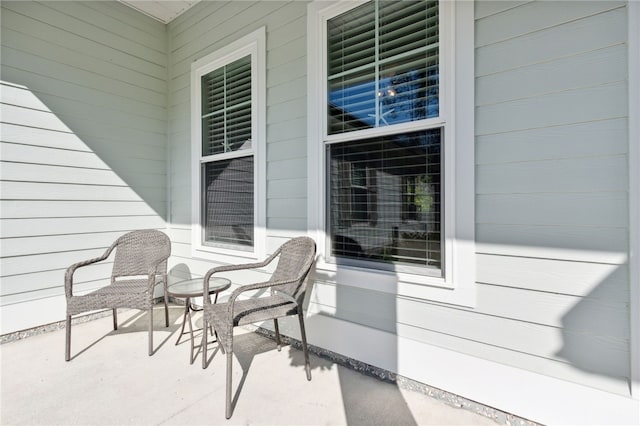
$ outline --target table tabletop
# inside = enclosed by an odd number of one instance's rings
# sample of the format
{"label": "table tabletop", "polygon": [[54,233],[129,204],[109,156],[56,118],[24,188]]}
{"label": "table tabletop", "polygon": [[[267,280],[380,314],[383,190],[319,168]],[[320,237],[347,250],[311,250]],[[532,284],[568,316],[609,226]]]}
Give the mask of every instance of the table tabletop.
{"label": "table tabletop", "polygon": [[[169,285],[167,289],[170,294],[177,297],[198,297],[203,295],[203,278],[194,278],[192,279],[185,280]],[[231,280],[221,277],[211,277],[209,281],[209,293],[211,294],[223,291],[230,287],[231,283]]]}

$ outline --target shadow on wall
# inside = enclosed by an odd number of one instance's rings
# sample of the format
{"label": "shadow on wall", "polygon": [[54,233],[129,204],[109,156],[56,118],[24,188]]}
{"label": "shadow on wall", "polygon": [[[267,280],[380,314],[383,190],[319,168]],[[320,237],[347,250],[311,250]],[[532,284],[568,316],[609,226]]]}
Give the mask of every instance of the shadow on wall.
{"label": "shadow on wall", "polygon": [[[14,72],[11,61],[5,61],[3,48],[3,81],[0,81],[2,118],[0,126],[2,174],[0,189],[2,196],[2,256],[0,260],[2,308],[3,321],[2,332],[7,333],[59,321],[64,318],[65,302],[63,285],[65,269],[73,263],[100,255],[118,237],[130,230],[146,228],[165,228],[166,193],[165,184],[164,135],[143,136],[140,130],[118,121],[123,115],[114,111],[123,99],[102,99],[94,89],[77,87],[73,95],[80,99],[74,100],[52,94],[51,82],[54,77],[29,74],[29,78],[21,79],[22,74]],[[77,284],[87,291],[97,288],[109,275],[107,267],[90,269]]]}
{"label": "shadow on wall", "polygon": [[[127,126],[120,115],[110,110],[119,108],[117,99],[110,108],[105,106],[108,96],[99,103],[92,89],[78,90],[78,96],[84,100],[76,102],[50,94],[46,82],[35,82],[36,86],[24,86],[18,78],[10,82],[1,81],[3,120],[3,161],[7,165],[6,178],[17,182],[30,183],[29,187],[23,187],[18,199],[25,202],[35,200],[56,203],[43,211],[49,217],[99,217],[113,217],[124,223],[127,216],[134,225],[120,229],[159,227],[166,217],[165,172],[165,135]],[[8,183],[3,183],[3,191],[12,189]],[[146,220],[147,226],[140,221],[141,217]],[[100,202],[99,208],[94,204]]]}
{"label": "shadow on wall", "polygon": [[169,285],[179,281],[186,280],[194,278],[191,271],[189,266],[184,263],[180,263],[171,267],[168,272],[169,278]]}
{"label": "shadow on wall", "polygon": [[[609,264],[556,260],[548,270],[534,272],[541,281],[546,277],[550,278],[549,283],[537,282],[538,291],[524,288],[518,291],[518,298],[526,292],[535,297],[535,304],[523,310],[521,317],[505,318],[506,327],[513,323],[520,322],[538,331],[531,334],[547,337],[540,343],[546,353],[538,352],[538,356],[547,358],[547,363],[532,371],[627,396],[630,384],[629,323],[629,274],[627,265]],[[325,275],[321,270],[314,274],[317,284],[313,285],[322,292],[322,298],[328,306],[318,307],[318,303],[313,303],[313,309],[320,309],[320,313],[314,311],[308,318],[312,323],[315,317],[333,317],[345,322],[346,328],[352,323],[398,335],[395,326],[398,314],[395,298],[379,292],[364,290],[345,285],[325,284],[340,280],[339,275]],[[359,422],[356,408],[358,401],[367,390],[357,389],[356,393],[351,392],[350,384],[346,380],[342,385],[345,414],[355,423]],[[398,348],[383,342],[367,340],[367,336],[361,336],[361,340],[345,343],[360,348],[367,348],[368,352],[385,354],[385,360],[392,359]],[[535,323],[532,318],[541,318],[545,311],[529,315],[528,311],[544,307],[544,303],[554,303],[547,313],[553,316]],[[326,332],[334,333],[336,341],[344,341],[347,330],[337,329]],[[502,349],[506,353],[518,350],[516,346],[509,347],[507,338]],[[331,298],[326,291],[335,291],[335,306],[327,302]],[[465,319],[474,313],[464,309],[461,317]],[[377,365],[392,371],[398,370],[386,365]],[[522,369],[531,369],[530,365],[516,365]],[[402,404],[402,395],[398,390],[398,404]],[[568,244],[569,248],[582,249]],[[491,316],[497,317],[498,312],[493,312]],[[487,309],[486,304],[482,304],[481,309]],[[315,337],[309,332],[311,342]],[[520,275],[527,271],[515,271]],[[512,286],[519,281],[515,277]],[[452,314],[457,309],[451,306]],[[480,321],[482,316],[477,314]]]}
{"label": "shadow on wall", "polygon": [[589,373],[599,375],[606,379],[619,384],[615,387],[621,388],[620,383],[630,386],[630,362],[629,345],[630,333],[629,320],[630,316],[629,307],[628,266],[626,264],[617,267],[565,314],[562,318],[562,347],[555,355],[569,362],[572,366]]}

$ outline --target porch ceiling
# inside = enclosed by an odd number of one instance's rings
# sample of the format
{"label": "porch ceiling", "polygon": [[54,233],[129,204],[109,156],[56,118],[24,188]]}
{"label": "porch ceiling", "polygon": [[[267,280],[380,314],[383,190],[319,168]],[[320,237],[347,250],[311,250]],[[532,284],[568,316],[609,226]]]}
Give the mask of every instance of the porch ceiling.
{"label": "porch ceiling", "polygon": [[201,0],[135,0],[131,1],[125,0],[119,0],[120,2],[141,12],[157,20],[166,24],[170,22],[181,14],[200,1]]}

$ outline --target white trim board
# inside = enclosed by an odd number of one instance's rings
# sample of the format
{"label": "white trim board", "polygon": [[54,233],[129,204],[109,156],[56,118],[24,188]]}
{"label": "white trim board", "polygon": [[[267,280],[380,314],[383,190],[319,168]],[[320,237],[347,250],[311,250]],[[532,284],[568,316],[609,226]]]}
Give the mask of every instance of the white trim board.
{"label": "white trim board", "polygon": [[640,421],[640,401],[516,368],[481,359],[446,349],[429,345],[389,333],[321,315],[312,315],[305,320],[310,338],[309,343],[390,371],[433,387],[439,388],[485,405],[525,418],[546,424],[562,424],[637,425]]}
{"label": "white trim board", "polygon": [[[191,116],[191,200],[192,218],[191,253],[192,258],[229,263],[238,263],[238,258],[257,260],[265,257],[266,243],[266,27],[261,27],[256,30],[193,62],[190,70]],[[250,251],[203,245],[201,239],[200,203],[201,199],[200,170],[201,161],[206,157],[201,157],[201,136],[200,91],[201,77],[205,74],[247,55],[251,55],[252,83],[252,127],[253,145],[250,150],[233,152],[214,156],[218,160],[242,156],[251,151],[254,161],[254,245]]]}
{"label": "white trim board", "polygon": [[633,1],[628,1],[628,56],[629,125],[629,240],[630,309],[630,348],[631,393],[636,400],[640,400],[640,77],[640,3]]}

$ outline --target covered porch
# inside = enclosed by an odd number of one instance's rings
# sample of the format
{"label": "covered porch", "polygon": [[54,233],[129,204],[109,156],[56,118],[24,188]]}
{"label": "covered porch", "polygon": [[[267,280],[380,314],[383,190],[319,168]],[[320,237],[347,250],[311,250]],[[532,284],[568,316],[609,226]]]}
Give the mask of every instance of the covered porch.
{"label": "covered porch", "polygon": [[[178,279],[202,277],[213,267],[262,260],[292,238],[308,235],[318,243],[318,258],[304,308],[313,380],[305,380],[300,351],[289,346],[278,352],[273,341],[248,329],[239,333],[233,359],[234,424],[519,424],[529,418],[544,424],[640,424],[640,49],[640,2],[631,1],[426,1],[418,22],[437,42],[386,16],[375,2],[300,0],[141,1],[1,1],[0,113],[0,424],[225,424],[225,359],[212,343],[208,369],[189,363],[189,340],[176,346],[183,307],[173,304],[169,329],[157,304],[153,357],[147,356],[147,314],[123,309],[115,332],[108,314],[74,326],[70,363],[64,363],[65,271],[72,263],[99,256],[125,232],[151,228],[165,233],[172,243],[168,271]],[[329,23],[352,22],[362,10],[371,50],[359,50],[357,36],[344,51],[365,54],[363,69],[328,71],[327,46],[341,46],[327,35]],[[240,130],[233,141],[203,138],[229,111],[203,109],[216,81],[232,69],[223,87],[244,87],[235,97],[244,120],[222,120],[230,131]],[[78,293],[98,289],[110,279],[110,264],[89,267],[76,280]],[[334,84],[333,96],[367,93],[359,124],[349,101],[333,115],[327,89]],[[241,211],[218,224],[210,193],[228,196]],[[400,52],[381,59],[380,42],[387,21],[401,32],[387,38]],[[211,184],[236,162],[241,191]],[[139,12],[141,6],[177,6],[176,15],[156,20]],[[267,270],[231,276],[233,287],[266,280]],[[406,52],[402,36],[420,39],[418,52]],[[417,136],[425,139],[411,150],[401,144]],[[298,339],[297,328],[283,324],[283,334]],[[355,84],[352,92],[341,89],[343,78]],[[244,98],[252,87],[251,108]],[[400,17],[415,17],[399,7]]]}
{"label": "covered porch", "polygon": [[[120,327],[113,332],[110,315],[101,315],[96,319],[74,325],[72,361],[64,363],[64,328],[1,344],[0,351],[2,361],[1,424],[52,424],[78,425],[97,424],[141,425],[156,424],[256,424],[279,425],[293,424],[334,425],[456,425],[533,424],[507,414],[400,377],[395,382],[382,380],[360,372],[362,365],[326,352],[319,357],[317,347],[311,350],[312,382],[305,379],[302,351],[287,343],[279,353],[272,339],[247,329],[238,329],[235,342],[234,395],[235,409],[233,417],[227,421],[224,416],[225,369],[223,356],[215,343],[210,343],[210,363],[206,370],[201,369],[200,358],[190,365],[188,335],[175,345],[180,328],[183,306],[172,305],[170,311],[170,328],[164,328],[163,307],[158,304],[155,328],[155,354],[149,358],[146,351],[147,327],[146,313],[135,310],[119,310]],[[200,315],[195,315],[195,327],[202,326]],[[196,344],[200,343],[200,332],[196,332]]]}

